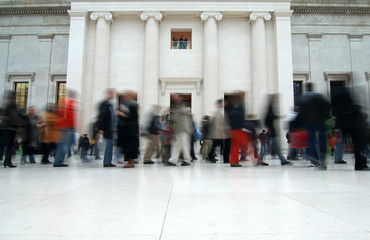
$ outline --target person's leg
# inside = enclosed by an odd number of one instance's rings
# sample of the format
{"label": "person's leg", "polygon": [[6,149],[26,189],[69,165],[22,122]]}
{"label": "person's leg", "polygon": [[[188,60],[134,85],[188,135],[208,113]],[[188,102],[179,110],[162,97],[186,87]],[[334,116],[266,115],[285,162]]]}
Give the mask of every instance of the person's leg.
{"label": "person's leg", "polygon": [[326,128],[325,124],[322,124],[318,126],[319,138],[319,142],[320,158],[320,164],[324,166],[326,166],[326,162],[327,144]]}
{"label": "person's leg", "polygon": [[16,132],[14,131],[5,130],[4,132],[5,136],[5,148],[6,146],[5,154],[5,158],[3,164],[5,166],[12,166],[11,158],[12,156],[13,149],[13,145],[15,140]]}
{"label": "person's leg", "polygon": [[147,146],[146,151],[144,155],[144,160],[142,161],[146,162],[150,162],[154,151],[156,146],[155,147],[154,137],[156,137],[156,135],[150,134],[149,134],[147,138]]}
{"label": "person's leg", "polygon": [[273,147],[276,154],[279,158],[281,162],[281,164],[284,164],[288,162],[282,154],[281,154],[279,142],[277,141],[276,137],[272,137],[274,138],[271,138],[272,146]]}
{"label": "person's leg", "polygon": [[320,164],[316,147],[316,130],[315,126],[310,125],[309,127],[308,125],[306,130],[307,130],[309,137],[309,144],[308,148],[307,155],[312,164],[316,165],[319,164]]}
{"label": "person's leg", "polygon": [[186,133],[182,133],[180,134],[179,134],[181,139],[182,145],[182,151],[184,159],[184,162],[190,163],[192,158],[191,153],[190,155],[191,147],[191,138],[190,134]]}
{"label": "person's leg", "polygon": [[59,143],[57,145],[56,152],[55,156],[54,165],[63,165],[64,161],[66,148],[68,140],[69,131],[67,129],[63,129],[62,133],[61,134],[61,139]]}
{"label": "person's leg", "polygon": [[181,142],[178,136],[179,135],[176,135],[176,139],[172,141],[171,152],[171,156],[169,160],[170,163],[175,164],[177,163],[181,150]]}
{"label": "person's leg", "polygon": [[238,165],[239,163],[239,150],[242,139],[242,137],[240,133],[242,131],[238,130],[231,130],[231,136],[232,134],[231,143],[230,160],[230,164],[233,165]]}
{"label": "person's leg", "polygon": [[112,165],[113,148],[113,138],[109,139],[104,139],[106,144],[105,144],[104,161],[103,159],[104,165],[105,166]]}

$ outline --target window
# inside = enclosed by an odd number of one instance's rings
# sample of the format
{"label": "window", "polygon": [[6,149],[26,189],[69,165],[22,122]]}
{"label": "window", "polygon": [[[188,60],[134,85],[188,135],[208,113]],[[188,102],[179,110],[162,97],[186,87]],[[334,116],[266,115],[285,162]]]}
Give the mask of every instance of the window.
{"label": "window", "polygon": [[301,98],[303,95],[303,82],[301,81],[295,81],[293,82],[294,98],[294,106],[300,105],[299,104],[299,102]]}
{"label": "window", "polygon": [[66,96],[66,82],[57,82],[57,88],[56,101],[57,105],[60,105],[58,106],[64,105],[65,100]]}
{"label": "window", "polygon": [[172,29],[171,32],[171,49],[192,49],[192,34],[191,29]]}
{"label": "window", "polygon": [[16,94],[16,104],[19,111],[23,113],[26,113],[27,108],[28,96],[29,83],[27,82],[16,82],[14,83],[14,87]]}

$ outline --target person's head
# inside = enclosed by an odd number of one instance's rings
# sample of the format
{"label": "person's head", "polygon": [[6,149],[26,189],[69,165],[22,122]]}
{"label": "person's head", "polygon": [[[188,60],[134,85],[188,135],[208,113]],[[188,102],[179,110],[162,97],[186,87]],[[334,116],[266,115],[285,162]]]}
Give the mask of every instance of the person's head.
{"label": "person's head", "polygon": [[178,94],[178,93],[174,93],[176,94],[171,95],[172,102],[176,105],[178,105],[182,103],[182,99],[181,95]]}
{"label": "person's head", "polygon": [[114,99],[116,93],[115,89],[111,88],[108,88],[106,91],[107,99],[109,100]]}
{"label": "person's head", "polygon": [[31,114],[31,116],[36,114],[36,110],[35,106],[32,106],[28,108],[28,112],[30,116]]}
{"label": "person's head", "polygon": [[6,95],[6,99],[7,103],[15,103],[16,99],[16,95],[15,91],[10,90],[8,91],[7,91]]}
{"label": "person's head", "polygon": [[126,98],[128,101],[132,100],[136,100],[136,94],[135,92],[131,90],[127,90],[125,93]]}
{"label": "person's head", "polygon": [[223,108],[224,104],[224,103],[222,99],[218,99],[216,102],[217,107],[219,108]]}
{"label": "person's head", "polygon": [[313,91],[314,87],[312,82],[308,82],[306,83],[305,84],[305,90],[308,91]]}

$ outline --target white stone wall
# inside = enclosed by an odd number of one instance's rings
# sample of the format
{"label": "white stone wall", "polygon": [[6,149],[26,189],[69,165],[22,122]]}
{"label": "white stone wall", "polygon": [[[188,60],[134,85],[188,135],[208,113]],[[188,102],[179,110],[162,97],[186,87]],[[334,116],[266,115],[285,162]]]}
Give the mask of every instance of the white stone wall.
{"label": "white stone wall", "polygon": [[[14,81],[29,81],[28,106],[35,105],[41,112],[45,109],[47,102],[55,102],[56,96],[56,81],[51,81],[51,75],[56,74],[61,75],[66,74],[67,68],[68,34],[69,28],[69,16],[66,14],[62,15],[17,15],[13,16],[5,15],[0,16],[1,25],[0,30],[0,60],[1,64],[0,71],[0,106],[4,108],[4,94],[6,90],[14,90]],[[18,74],[29,75],[24,77],[19,76],[7,78],[7,74],[16,75]],[[33,82],[30,77],[30,74],[34,74]],[[58,78],[58,80],[67,80],[65,78]]]}
{"label": "white stone wall", "polygon": [[294,14],[292,18],[292,37],[293,59],[293,72],[308,72],[310,75],[310,81],[314,82],[317,90],[329,99],[330,97],[330,82],[325,79],[324,73],[340,74],[343,73],[351,73],[352,77],[346,82],[346,86],[350,87],[358,104],[362,105],[365,112],[369,113],[370,109],[369,91],[370,93],[369,83],[366,79],[365,72],[369,71],[370,55],[370,19],[369,15],[363,14]]}

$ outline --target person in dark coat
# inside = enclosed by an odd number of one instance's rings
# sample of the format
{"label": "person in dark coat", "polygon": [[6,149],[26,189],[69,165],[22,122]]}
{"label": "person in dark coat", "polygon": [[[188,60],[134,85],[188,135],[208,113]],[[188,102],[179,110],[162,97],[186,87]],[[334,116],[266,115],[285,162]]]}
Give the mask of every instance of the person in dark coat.
{"label": "person in dark coat", "polygon": [[119,146],[122,147],[125,154],[125,158],[129,161],[127,164],[122,167],[125,168],[134,168],[134,160],[138,158],[139,140],[139,123],[138,104],[135,99],[136,97],[136,93],[132,91],[127,91],[124,95],[124,101],[119,107],[117,112],[119,117],[121,122],[118,137]]}
{"label": "person in dark coat", "polygon": [[[292,163],[291,162],[286,160],[284,156],[281,154],[280,145],[277,138],[276,128],[275,127],[274,122],[278,117],[274,112],[274,104],[277,99],[275,94],[273,94],[269,96],[269,100],[268,109],[265,118],[265,123],[266,127],[268,127],[270,134],[271,146],[274,151],[278,156],[281,162],[281,166],[288,165],[292,165]],[[264,154],[259,157],[263,161]]]}
{"label": "person in dark coat", "polygon": [[355,165],[355,170],[360,171],[370,171],[370,169],[367,165],[366,152],[367,136],[366,125],[366,121],[364,115],[361,111],[359,106],[355,105],[349,93],[344,87],[340,87],[333,90],[332,98],[333,104],[333,113],[336,117],[335,128],[341,129],[343,134],[351,136],[354,145]]}
{"label": "person in dark coat", "polygon": [[116,167],[116,165],[112,164],[113,146],[114,139],[114,135],[117,130],[117,118],[115,109],[112,102],[115,96],[115,89],[107,89],[107,99],[102,102],[99,108],[98,125],[99,132],[102,134],[105,140],[105,150],[103,164],[104,167]]}
{"label": "person in dark coat", "polygon": [[[325,121],[330,118],[330,104],[322,95],[318,93],[313,91],[313,84],[309,82],[305,84],[306,91],[305,95],[302,97],[300,105],[300,116],[303,123],[309,135],[309,148],[307,154],[312,164],[316,166],[319,169],[326,170],[326,130]],[[319,145],[320,155],[318,155],[316,148],[317,142]],[[316,133],[318,133],[320,139],[316,140]]]}
{"label": "person in dark coat", "polygon": [[16,95],[14,91],[9,91],[7,94],[7,104],[5,108],[4,114],[3,137],[4,146],[6,147],[5,154],[5,159],[3,163],[4,168],[9,167],[14,168],[18,166],[13,165],[11,161],[14,143],[16,135],[18,128],[26,126],[26,121],[22,118],[22,114],[18,110],[16,104],[16,98],[15,100]]}

